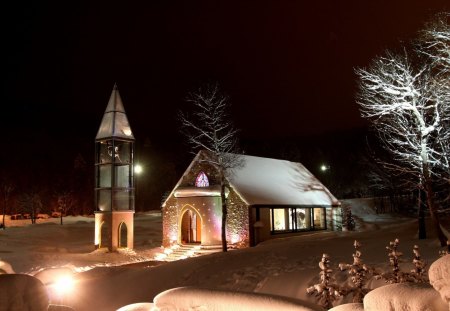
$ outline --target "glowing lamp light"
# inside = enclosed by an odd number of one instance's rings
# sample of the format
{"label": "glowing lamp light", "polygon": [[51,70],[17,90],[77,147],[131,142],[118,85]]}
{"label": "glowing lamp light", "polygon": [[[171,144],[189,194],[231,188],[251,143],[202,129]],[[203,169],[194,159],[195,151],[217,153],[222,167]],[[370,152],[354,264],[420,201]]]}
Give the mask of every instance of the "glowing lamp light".
{"label": "glowing lamp light", "polygon": [[66,275],[61,277],[56,280],[53,286],[55,290],[56,293],[61,296],[65,295],[73,291],[74,287],[74,282],[73,278],[69,275]]}
{"label": "glowing lamp light", "polygon": [[141,165],[137,164],[134,166],[134,171],[137,175],[138,174],[142,173],[143,169]]}
{"label": "glowing lamp light", "polygon": [[329,168],[327,165],[323,164],[322,164],[320,168],[322,172],[324,172],[328,170]]}

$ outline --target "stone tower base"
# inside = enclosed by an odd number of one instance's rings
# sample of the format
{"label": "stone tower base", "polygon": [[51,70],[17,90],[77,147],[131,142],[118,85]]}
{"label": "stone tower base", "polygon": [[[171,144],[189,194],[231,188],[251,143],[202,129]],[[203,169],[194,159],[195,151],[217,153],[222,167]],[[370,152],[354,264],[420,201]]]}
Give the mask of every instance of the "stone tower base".
{"label": "stone tower base", "polygon": [[108,248],[109,251],[115,251],[119,248],[127,248],[132,249],[134,244],[134,211],[125,211],[103,212],[95,212],[95,248]]}

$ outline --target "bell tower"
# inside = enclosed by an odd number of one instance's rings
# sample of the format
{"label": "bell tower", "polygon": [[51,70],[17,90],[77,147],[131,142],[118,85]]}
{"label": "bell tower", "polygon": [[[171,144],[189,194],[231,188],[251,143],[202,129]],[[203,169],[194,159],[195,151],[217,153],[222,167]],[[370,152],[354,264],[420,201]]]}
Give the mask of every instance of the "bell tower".
{"label": "bell tower", "polygon": [[115,83],[95,140],[95,201],[96,205],[95,218],[95,248],[106,248],[110,251],[115,251],[119,248],[133,248],[134,226],[134,179],[133,170],[134,144],[135,140],[128,121],[118,89]]}

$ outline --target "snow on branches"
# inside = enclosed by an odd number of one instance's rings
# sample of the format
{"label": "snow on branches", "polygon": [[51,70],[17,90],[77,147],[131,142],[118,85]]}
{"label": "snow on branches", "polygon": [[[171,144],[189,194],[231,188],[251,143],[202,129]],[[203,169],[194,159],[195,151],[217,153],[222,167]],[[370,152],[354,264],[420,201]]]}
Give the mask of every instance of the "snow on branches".
{"label": "snow on branches", "polygon": [[341,294],[345,295],[353,293],[353,303],[362,303],[364,297],[369,291],[370,289],[364,288],[367,277],[372,271],[372,270],[364,264],[361,258],[362,254],[360,250],[361,245],[356,239],[354,242],[355,253],[353,253],[353,264],[340,263],[338,268],[342,271],[348,271],[348,273],[351,277],[351,280],[353,284],[353,287],[348,287],[341,290]]}
{"label": "snow on branches", "polygon": [[385,280],[385,282],[390,284],[397,283],[411,282],[416,283],[422,283],[427,281],[425,268],[427,264],[421,258],[418,246],[414,244],[413,251],[414,256],[412,262],[415,268],[408,272],[402,272],[399,267],[400,257],[404,254],[398,250],[399,244],[399,239],[396,238],[394,241],[390,241],[390,245],[385,248],[388,250],[389,263],[392,268],[390,272],[379,274],[375,276],[377,279],[381,279]]}
{"label": "snow on branches", "polygon": [[320,283],[314,285],[306,289],[307,293],[311,294],[315,293],[316,298],[319,305],[327,309],[332,308],[333,306],[332,302],[341,297],[340,289],[338,285],[333,283],[332,284],[333,280],[331,276],[333,271],[330,267],[330,256],[324,253],[319,264],[321,271],[319,274],[320,278]]}

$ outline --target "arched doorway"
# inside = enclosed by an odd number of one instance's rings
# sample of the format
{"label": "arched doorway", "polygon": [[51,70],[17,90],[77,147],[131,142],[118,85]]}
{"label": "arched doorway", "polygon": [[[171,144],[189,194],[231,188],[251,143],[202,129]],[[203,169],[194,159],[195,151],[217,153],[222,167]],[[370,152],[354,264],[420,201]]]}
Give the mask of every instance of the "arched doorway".
{"label": "arched doorway", "polygon": [[99,244],[99,248],[108,247],[110,247],[106,244],[111,240],[111,231],[109,226],[108,223],[104,222],[102,222],[100,230],[100,237]]}
{"label": "arched doorway", "polygon": [[181,226],[181,243],[201,243],[201,218],[199,214],[195,211],[189,209],[184,212],[182,217]]}
{"label": "arched doorway", "polygon": [[128,236],[127,235],[127,227],[125,223],[123,221],[119,226],[118,231],[119,229],[118,236],[118,247],[121,248],[125,248],[128,246],[127,241]]}

